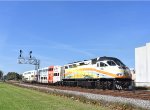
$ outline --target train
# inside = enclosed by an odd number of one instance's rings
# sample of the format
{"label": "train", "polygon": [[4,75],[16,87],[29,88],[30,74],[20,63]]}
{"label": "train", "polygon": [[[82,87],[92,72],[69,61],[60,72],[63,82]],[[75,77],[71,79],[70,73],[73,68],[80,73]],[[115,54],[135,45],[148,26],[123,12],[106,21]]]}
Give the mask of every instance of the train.
{"label": "train", "polygon": [[103,56],[105,57],[99,57],[87,60],[79,61],[67,64],[62,66],[58,65],[55,65],[42,68],[35,70],[27,71],[22,74],[22,80],[25,82],[35,82],[44,84],[48,84],[64,86],[76,86],[92,88],[105,89],[127,89],[132,88],[132,78],[130,70],[122,61],[117,58],[113,57],[109,57]]}

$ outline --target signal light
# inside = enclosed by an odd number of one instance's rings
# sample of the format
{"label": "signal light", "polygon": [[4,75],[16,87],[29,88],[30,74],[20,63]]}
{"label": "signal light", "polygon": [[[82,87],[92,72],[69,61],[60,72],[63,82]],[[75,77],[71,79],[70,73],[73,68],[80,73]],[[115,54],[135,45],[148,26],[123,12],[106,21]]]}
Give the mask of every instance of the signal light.
{"label": "signal light", "polygon": [[32,51],[29,52],[30,58],[32,58],[31,53],[32,55]]}
{"label": "signal light", "polygon": [[20,50],[20,55],[18,56],[23,57],[21,56],[22,54],[22,50]]}

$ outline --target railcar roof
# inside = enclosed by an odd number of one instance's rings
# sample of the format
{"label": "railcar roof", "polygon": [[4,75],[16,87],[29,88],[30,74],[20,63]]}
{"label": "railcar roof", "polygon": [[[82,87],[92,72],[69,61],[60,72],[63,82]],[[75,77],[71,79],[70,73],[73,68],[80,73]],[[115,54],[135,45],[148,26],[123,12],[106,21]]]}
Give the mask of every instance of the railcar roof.
{"label": "railcar roof", "polygon": [[[91,60],[98,61],[111,60],[119,60],[120,62],[120,60],[114,57],[109,57],[103,56],[105,57],[98,57],[93,59],[89,59]],[[83,61],[78,61],[66,64],[69,65],[71,65],[77,63],[83,63],[81,62],[89,61],[89,60],[85,60]]]}
{"label": "railcar roof", "polygon": [[97,59],[96,57],[97,61],[110,60],[120,60],[114,57],[100,57]]}

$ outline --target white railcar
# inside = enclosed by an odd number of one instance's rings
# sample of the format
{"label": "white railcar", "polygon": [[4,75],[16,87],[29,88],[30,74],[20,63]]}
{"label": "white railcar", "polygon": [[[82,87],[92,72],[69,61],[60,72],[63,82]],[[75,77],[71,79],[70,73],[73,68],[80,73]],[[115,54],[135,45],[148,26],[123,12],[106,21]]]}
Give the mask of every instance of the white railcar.
{"label": "white railcar", "polygon": [[35,70],[30,70],[32,71],[27,71],[22,74],[23,77],[22,78],[23,81],[28,82],[36,82],[37,80],[37,71]]}
{"label": "white railcar", "polygon": [[46,68],[42,68],[38,70],[38,78],[39,76],[38,81],[40,83],[48,83],[48,67],[44,67]]}
{"label": "white railcar", "polygon": [[61,80],[61,76],[60,78],[61,72],[61,66],[50,66],[48,67],[42,68],[38,70],[38,82],[41,83],[55,83]]}

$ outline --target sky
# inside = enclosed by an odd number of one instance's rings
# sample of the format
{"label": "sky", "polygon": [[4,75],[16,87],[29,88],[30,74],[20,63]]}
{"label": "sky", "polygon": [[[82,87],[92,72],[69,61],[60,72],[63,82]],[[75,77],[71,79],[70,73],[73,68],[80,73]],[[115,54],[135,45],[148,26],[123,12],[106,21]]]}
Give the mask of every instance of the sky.
{"label": "sky", "polygon": [[18,72],[19,74],[25,71],[32,70],[35,68],[34,65],[24,64],[18,64],[17,59],[19,55],[20,48],[23,52],[23,57],[29,57],[29,51],[33,51],[32,55],[41,61],[40,67],[46,67],[52,65],[64,65],[76,61],[81,61],[103,56],[107,56],[119,58],[123,62],[130,68],[134,68],[135,62],[135,48],[143,46],[150,41],[150,2],[132,1],[133,2],[125,1],[94,1],[96,2],[88,1],[49,1],[44,2],[40,1],[9,1],[5,2],[0,0],[0,68],[5,74],[8,72]]}

